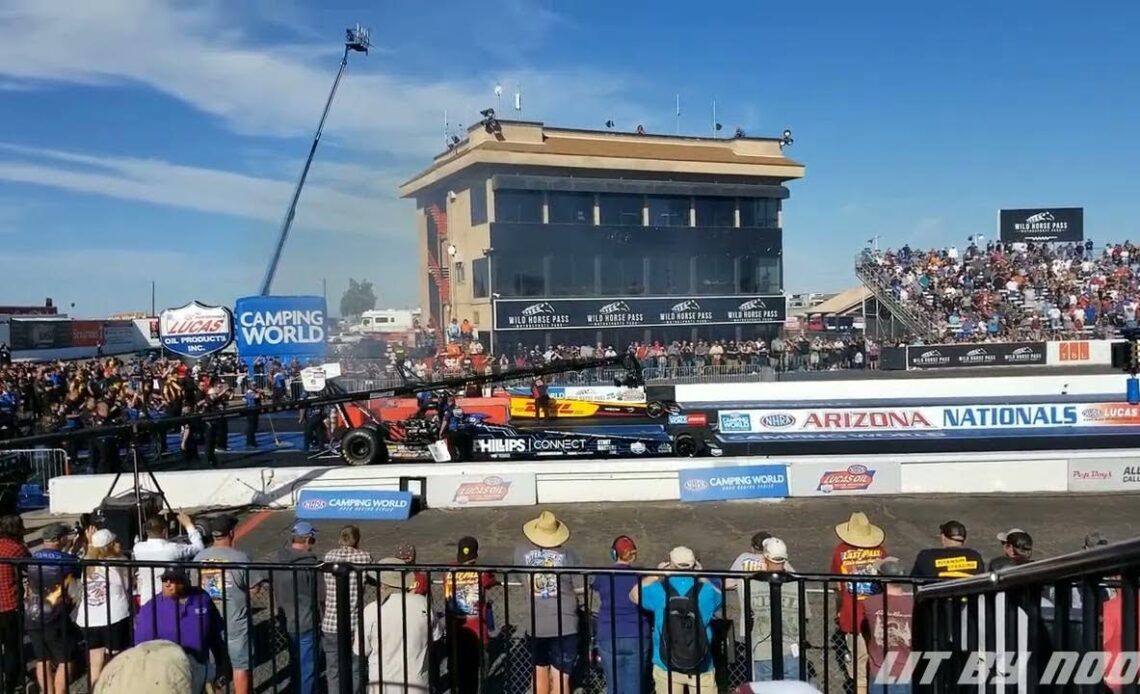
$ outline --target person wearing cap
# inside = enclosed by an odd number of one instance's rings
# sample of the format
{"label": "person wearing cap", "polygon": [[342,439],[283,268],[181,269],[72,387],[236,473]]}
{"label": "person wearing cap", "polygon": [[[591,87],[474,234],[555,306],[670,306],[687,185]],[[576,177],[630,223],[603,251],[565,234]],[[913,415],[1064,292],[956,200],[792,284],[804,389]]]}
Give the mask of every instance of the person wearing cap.
{"label": "person wearing cap", "polygon": [[[573,579],[569,573],[548,573],[536,572],[525,575],[530,582],[530,600],[531,619],[527,621],[531,648],[535,666],[535,694],[570,694],[570,675],[577,660],[578,650],[578,607]],[[546,568],[563,569],[580,565],[577,555],[564,547],[571,534],[570,529],[551,512],[543,510],[538,517],[525,523],[522,530],[526,541],[517,547],[514,555],[515,565],[532,569]]]}
{"label": "person wearing cap", "polygon": [[[591,587],[598,596],[597,607],[597,644],[606,686],[607,694],[640,693],[645,691],[651,650],[652,627],[643,611],[628,599],[628,595],[638,582],[638,575],[631,573],[607,573],[593,576]],[[638,558],[638,549],[632,538],[623,535],[616,538],[611,544],[610,555],[614,569],[618,571],[631,569]]]}
{"label": "person wearing cap", "polygon": [[76,624],[83,630],[87,641],[89,677],[93,683],[97,681],[107,660],[131,646],[131,627],[130,580],[127,568],[105,565],[106,560],[126,560],[116,535],[108,529],[100,529],[93,532],[87,542],[87,551],[83,559],[84,569],[81,596],[76,613]]}
{"label": "person wearing cap", "polygon": [[296,684],[290,690],[299,694],[316,694],[316,668],[317,654],[316,631],[319,624],[319,606],[314,602],[317,592],[315,567],[320,564],[320,560],[313,550],[317,537],[317,529],[308,521],[298,521],[292,526],[289,543],[270,556],[270,562],[295,566],[300,570],[271,570],[268,576],[272,591],[270,598],[277,611],[277,617],[284,621],[291,645],[291,678]]}
{"label": "person wearing cap", "polygon": [[[489,641],[490,606],[487,600],[486,591],[498,584],[493,573],[468,570],[449,571],[444,577],[444,596],[448,619],[449,653],[453,656],[456,667],[452,675],[452,690],[461,693],[478,692],[482,654]],[[478,562],[479,544],[476,538],[467,536],[458,540],[455,566],[471,566]]]}
{"label": "person wearing cap", "polygon": [[[321,643],[325,658],[325,676],[329,692],[339,692],[339,660],[337,656],[337,638],[338,628],[337,611],[332,607],[337,605],[336,581],[325,580],[324,604],[331,607],[325,610],[321,622],[322,639]],[[338,545],[325,554],[323,561],[326,565],[346,564],[365,566],[373,563],[373,555],[359,547],[361,536],[359,527],[354,525],[346,525],[341,528]],[[350,614],[355,622],[358,614],[359,598],[359,578],[355,575],[350,575],[349,584],[349,596]],[[357,667],[350,674],[354,692],[358,690],[361,673]],[[352,628],[356,629],[357,625],[353,623]]]}
{"label": "person wearing cap", "polygon": [[[19,683],[23,683],[23,633],[20,621],[23,593],[17,565],[9,563],[0,563],[0,664],[4,694],[14,693]],[[24,542],[24,526],[21,518],[16,515],[0,516],[0,559],[27,559],[30,554]]]}
{"label": "person wearing cap", "polygon": [[939,547],[923,549],[917,555],[911,571],[912,575],[919,578],[944,579],[962,578],[976,575],[984,571],[985,563],[980,553],[973,549],[965,546],[967,535],[966,527],[958,521],[952,520],[942,524],[939,529]]}
{"label": "person wearing cap", "polygon": [[178,523],[186,532],[189,543],[185,544],[171,541],[169,537],[169,529],[166,520],[160,516],[153,516],[146,521],[144,527],[146,539],[134,545],[132,549],[133,558],[137,561],[151,563],[151,566],[140,566],[136,572],[136,590],[140,604],[144,604],[161,591],[161,585],[157,579],[161,569],[156,568],[154,564],[168,564],[189,561],[206,547],[201,532],[188,514],[180,513],[176,516]]}
{"label": "person wearing cap", "polygon": [[[415,545],[410,543],[403,543],[398,545],[396,551],[392,556],[398,558],[406,564],[413,565],[416,563],[417,555],[417,550]],[[427,573],[420,571],[413,572],[414,580],[414,592],[421,595],[426,595],[430,589],[430,582]]]}
{"label": "person wearing cap", "polygon": [[[653,678],[657,694],[685,694],[686,689],[692,694],[717,691],[714,663],[712,656],[712,632],[710,624],[723,603],[723,595],[716,585],[704,577],[655,575],[646,577],[631,589],[628,599],[653,615]],[[668,645],[662,641],[672,635],[666,633],[666,616],[670,603],[678,596],[691,596],[704,629],[705,656],[694,672],[679,672],[670,668],[662,651]],[[693,551],[689,547],[677,546],[670,551],[668,560],[657,565],[661,570],[694,572],[703,570]],[[676,635],[683,640],[684,635]]]}
{"label": "person wearing cap", "polygon": [[367,693],[372,694],[425,694],[429,691],[428,658],[433,625],[426,597],[412,591],[412,578],[401,568],[404,564],[399,558],[390,557],[379,560],[379,564],[393,569],[380,571],[377,598],[365,606],[363,612],[363,637],[353,634],[353,647],[359,656],[366,658],[368,665]]}
{"label": "person wearing cap", "polygon": [[[867,648],[869,675],[874,693],[883,689],[876,681],[888,653],[894,653],[890,675],[896,681],[904,675],[911,650],[911,641],[914,605],[914,600],[911,586],[901,580],[908,576],[906,568],[897,557],[886,557],[876,562],[874,569],[876,574],[883,577],[885,584],[883,592],[868,597],[864,602],[863,616],[860,626]],[[907,694],[910,689],[909,684],[888,685],[888,694]]]}
{"label": "person wearing cap", "polygon": [[79,639],[69,613],[72,607],[69,590],[73,582],[80,574],[78,557],[63,550],[75,534],[75,529],[61,523],[51,523],[41,531],[42,545],[31,557],[35,563],[26,568],[28,591],[25,596],[24,625],[31,643],[32,655],[36,665],[36,676],[41,692],[67,692],[67,667],[72,661],[72,652]]}
{"label": "person wearing cap", "polygon": [[[845,649],[837,649],[837,655],[846,673],[849,683],[854,682],[855,694],[867,694],[867,658],[866,647],[859,635],[859,626],[863,619],[862,603],[867,597],[877,592],[876,582],[857,579],[835,583],[837,595],[837,634],[843,634]],[[854,512],[847,521],[834,526],[839,541],[833,551],[829,573],[856,577],[872,575],[876,562],[888,555],[884,545],[885,531],[872,523],[863,512]]]}
{"label": "person wearing cap", "polygon": [[223,564],[249,564],[250,556],[234,547],[237,519],[230,515],[221,515],[210,520],[208,527],[213,543],[194,558],[194,564],[202,565],[197,570],[195,583],[210,597],[224,618],[227,650],[232,671],[232,694],[250,694],[252,688],[249,602],[251,586],[256,586],[259,580],[257,575],[245,568],[224,569]]}
{"label": "person wearing cap", "polygon": [[[747,584],[747,590],[737,588],[742,598],[747,594],[749,608],[740,613],[751,617],[750,639],[752,648],[753,681],[770,681],[774,678],[773,605],[772,583],[768,580],[750,580]],[[781,647],[783,680],[800,679],[800,618],[801,604],[798,584],[793,581],[782,581],[778,592],[781,614],[782,643]],[[784,541],[774,536],[761,541],[762,566],[754,571],[769,574],[780,574],[788,571],[788,549]],[[802,603],[805,623],[812,618],[808,603]],[[747,642],[742,633],[741,641]]]}
{"label": "person wearing cap", "polygon": [[134,622],[134,642],[136,646],[149,641],[162,640],[180,645],[190,660],[191,680],[191,694],[201,694],[206,684],[211,655],[214,660],[216,671],[215,685],[221,689],[230,678],[231,671],[222,618],[213,601],[205,591],[191,585],[187,571],[179,567],[169,567],[161,572],[162,592],[140,607]]}
{"label": "person wearing cap", "polygon": [[1018,528],[1014,528],[1009,531],[998,533],[997,538],[1002,545],[1003,555],[990,560],[989,571],[996,571],[1006,567],[1023,565],[1032,561],[1033,540],[1029,533]]}

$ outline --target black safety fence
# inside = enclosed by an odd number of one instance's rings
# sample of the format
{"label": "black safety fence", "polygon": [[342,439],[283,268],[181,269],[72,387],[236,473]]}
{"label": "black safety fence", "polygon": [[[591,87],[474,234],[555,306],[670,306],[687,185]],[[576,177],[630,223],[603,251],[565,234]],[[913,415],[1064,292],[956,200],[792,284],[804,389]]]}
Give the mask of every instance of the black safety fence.
{"label": "black safety fence", "polygon": [[864,693],[897,634],[888,634],[884,613],[911,619],[914,581],[869,575],[839,576],[772,573],[652,571],[631,568],[585,569],[560,567],[360,565],[322,563],[316,554],[294,550],[283,563],[228,562],[230,552],[214,550],[195,561],[176,565],[120,559],[113,547],[93,551],[89,560],[0,560],[0,592],[13,581],[25,590],[16,612],[0,612],[4,671],[0,691],[20,691],[33,680],[41,691],[90,691],[117,654],[147,640],[162,639],[180,644],[190,660],[195,694],[210,682],[214,692],[342,693],[384,691],[520,693],[538,690],[538,677],[568,677],[572,691],[588,692],[728,692],[745,682],[799,678],[826,692]]}
{"label": "black safety fence", "polygon": [[1044,560],[1014,565],[989,574],[921,587],[917,592],[913,650],[927,655],[915,660],[909,683],[924,692],[1014,692],[1032,694],[1039,692],[1138,692],[1140,679],[1137,588],[1140,575],[1140,538]]}

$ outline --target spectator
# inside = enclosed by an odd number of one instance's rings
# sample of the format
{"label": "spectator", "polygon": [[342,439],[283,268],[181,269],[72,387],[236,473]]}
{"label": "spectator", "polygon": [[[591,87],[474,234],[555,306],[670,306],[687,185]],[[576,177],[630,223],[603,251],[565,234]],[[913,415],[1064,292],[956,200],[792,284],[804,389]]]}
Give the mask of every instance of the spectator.
{"label": "spectator", "polygon": [[156,640],[144,643],[127,650],[109,664],[94,690],[94,694],[137,694],[143,688],[147,694],[191,694],[192,690],[190,661],[183,649],[170,641]]}
{"label": "spectator", "polygon": [[1020,529],[1015,528],[1002,533],[998,533],[997,537],[1003,548],[1003,555],[991,560],[989,566],[989,571],[996,571],[1011,566],[1018,566],[1032,561],[1032,554],[1033,544],[1032,537],[1026,532]]}
{"label": "spectator", "polygon": [[[573,582],[569,575],[549,574],[538,572],[529,574],[531,621],[530,645],[535,666],[535,694],[570,694],[570,675],[577,660],[578,649],[577,608]],[[515,565],[532,569],[543,568],[565,568],[581,565],[575,553],[563,548],[571,533],[569,528],[548,511],[542,511],[539,517],[524,524],[523,533],[527,541],[515,550]]]}
{"label": "spectator", "polygon": [[[146,539],[134,545],[132,552],[134,560],[142,562],[167,563],[188,561],[205,548],[201,532],[194,524],[190,516],[180,512],[177,517],[178,524],[187,532],[189,544],[176,543],[169,540],[169,532],[166,520],[160,516],[153,516],[146,521],[145,528]],[[160,592],[162,588],[160,581],[156,580],[164,569],[152,566],[142,566],[136,570],[136,591],[139,597],[139,604],[144,604]]]}
{"label": "spectator", "polygon": [[[415,545],[409,543],[405,543],[398,546],[394,555],[406,564],[411,565],[415,564],[417,556],[417,551]],[[430,589],[430,582],[427,573],[419,571],[413,572],[414,582],[414,593],[421,595],[427,595]]]}
{"label": "spectator", "polygon": [[[771,537],[762,542],[762,571],[772,575],[769,580],[777,583],[781,612],[782,643],[783,679],[800,679],[800,644],[802,635],[800,629],[800,614],[802,606],[804,622],[811,619],[809,604],[800,602],[798,584],[793,581],[784,581],[780,575],[787,570],[788,550],[785,542],[779,538]],[[773,590],[769,581],[749,581],[749,611],[741,613],[752,615],[751,635],[753,674],[754,681],[772,681],[774,677],[773,609]]]}
{"label": "spectator", "polygon": [[[353,638],[354,650],[363,642],[363,652],[358,654],[368,659],[368,694],[406,694],[410,692],[428,693],[428,657],[432,628],[426,597],[412,593],[412,583],[403,571],[394,569],[380,572],[380,586],[377,599],[364,607],[363,628],[363,639]],[[378,564],[399,567],[403,562],[396,558],[384,558]]]}
{"label": "spectator", "polygon": [[[339,692],[339,660],[337,656],[337,635],[339,626],[337,618],[337,610],[329,608],[325,610],[321,623],[322,639],[322,647],[325,657],[325,669],[328,692]],[[365,565],[371,564],[373,560],[370,553],[359,548],[360,540],[360,529],[354,525],[347,525],[341,528],[338,546],[325,554],[323,561],[326,565],[346,564]],[[354,574],[349,577],[349,597],[350,613],[356,622],[359,607],[360,575]],[[337,592],[335,581],[325,580],[325,605],[332,606],[337,605]],[[351,673],[345,673],[352,680],[354,693],[359,689],[360,673],[359,668],[354,667]],[[356,632],[356,624],[351,628]]]}
{"label": "spectator", "polygon": [[[1106,675],[1105,682],[1112,691],[1119,694],[1125,684],[1131,683],[1123,680],[1118,675],[1129,672],[1135,672],[1135,665],[1118,664],[1117,660],[1121,657],[1123,640],[1123,592],[1119,591],[1102,605],[1102,619],[1103,629],[1102,646],[1107,655],[1107,659],[1104,665]],[[1140,613],[1136,622],[1140,625]]]}
{"label": "spectator", "polygon": [[[838,655],[847,675],[849,683],[854,682],[856,694],[867,694],[867,651],[859,636],[863,615],[863,600],[876,592],[876,583],[869,581],[856,579],[837,583],[837,629],[835,636],[843,640],[836,644]],[[876,561],[888,555],[884,546],[885,534],[881,528],[872,524],[864,513],[856,512],[847,521],[834,527],[839,540],[832,554],[830,573],[857,577],[871,575]]]}
{"label": "spectator", "polygon": [[209,595],[199,588],[191,586],[186,571],[178,567],[169,567],[161,573],[161,593],[141,606],[135,620],[135,645],[155,640],[169,641],[182,647],[190,662],[191,694],[202,694],[205,687],[211,654],[218,672],[214,685],[220,688],[230,679],[231,671],[224,631],[224,622]]}
{"label": "spectator", "polygon": [[[914,602],[910,586],[898,580],[907,576],[906,569],[897,557],[886,557],[876,563],[875,572],[887,579],[884,592],[868,597],[864,604],[864,616],[861,622],[861,632],[866,642],[870,668],[869,675],[874,692],[885,691],[876,680],[889,652],[895,654],[889,674],[895,682],[904,675],[910,655]],[[910,684],[892,684],[885,687],[886,694],[910,694]]]}
{"label": "spectator", "polygon": [[[491,612],[486,591],[498,584],[492,573],[459,570],[450,572],[444,576],[444,595],[448,617],[449,653],[456,665],[452,680],[453,689],[459,694],[477,694],[481,673],[482,656],[489,640]],[[476,538],[468,536],[458,540],[456,566],[470,566],[477,562],[479,554],[479,545]]]}
{"label": "spectator", "polygon": [[983,572],[985,564],[981,555],[975,550],[965,546],[967,535],[966,527],[958,521],[952,520],[941,525],[939,535],[940,547],[923,549],[917,554],[911,573],[914,577],[944,579],[969,577]]}
{"label": "spectator", "polygon": [[[2,664],[0,690],[5,694],[14,694],[23,687],[22,648],[24,635],[20,621],[23,592],[17,567],[9,563],[0,563],[0,660]],[[18,515],[0,516],[0,560],[24,559],[31,555],[24,543],[24,528],[22,520]]]}
{"label": "spectator", "polygon": [[[712,638],[711,621],[723,603],[723,596],[716,586],[704,577],[680,576],[649,576],[631,589],[629,599],[653,614],[653,674],[656,694],[714,694],[717,690],[711,644]],[[670,551],[669,560],[658,565],[659,569],[674,571],[702,571],[691,548],[679,546]]]}
{"label": "spectator", "polygon": [[69,672],[73,650],[79,639],[70,616],[73,604],[69,590],[80,571],[77,557],[62,550],[66,542],[75,531],[62,523],[53,523],[42,529],[42,547],[32,554],[33,564],[27,570],[27,590],[24,603],[25,630],[27,631],[35,664],[37,682],[42,694],[65,694],[68,690]]}
{"label": "spectator", "polygon": [[252,585],[257,586],[260,578],[252,577],[248,568],[224,569],[216,565],[230,563],[249,564],[250,556],[234,547],[237,519],[229,515],[223,515],[210,520],[210,530],[213,542],[211,546],[196,555],[194,562],[202,566],[197,570],[198,585],[213,601],[215,606],[224,617],[226,646],[233,677],[232,694],[252,694],[249,597]]}
{"label": "spectator", "polygon": [[84,560],[84,575],[82,595],[77,611],[76,624],[85,631],[89,659],[88,672],[92,684],[98,681],[106,661],[131,646],[131,634],[129,585],[130,579],[126,568],[109,566],[102,562],[126,559],[117,538],[110,530],[100,529],[93,533],[87,543],[88,548]]}
{"label": "spectator", "polygon": [[316,583],[316,572],[311,569],[320,563],[313,549],[316,542],[317,531],[308,521],[298,521],[292,526],[289,544],[279,550],[270,557],[271,562],[296,566],[299,571],[283,570],[271,571],[270,579],[273,591],[271,598],[276,607],[278,618],[283,621],[291,643],[292,676],[296,678],[297,685],[294,690],[299,694],[316,694],[316,664],[318,655],[315,640],[316,629],[319,623],[319,607],[314,601],[317,594]]}
{"label": "spectator", "polygon": [[[648,669],[652,646],[651,642],[652,628],[636,603],[630,601],[628,596],[638,583],[638,576],[629,572],[594,576],[591,586],[599,598],[597,605],[597,643],[602,669],[604,673],[607,694],[641,693],[647,691]],[[638,548],[629,536],[620,536],[612,542],[610,554],[614,570],[631,569],[638,558]]]}

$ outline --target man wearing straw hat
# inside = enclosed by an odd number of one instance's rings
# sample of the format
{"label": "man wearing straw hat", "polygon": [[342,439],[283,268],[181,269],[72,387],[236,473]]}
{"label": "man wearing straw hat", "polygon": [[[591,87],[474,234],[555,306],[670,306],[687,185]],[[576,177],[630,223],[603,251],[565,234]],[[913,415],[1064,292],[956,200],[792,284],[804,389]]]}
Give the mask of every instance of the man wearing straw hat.
{"label": "man wearing straw hat", "polygon": [[[842,640],[837,646],[846,648],[846,653],[837,652],[850,681],[855,680],[855,694],[867,694],[867,651],[865,642],[859,637],[859,626],[863,620],[863,601],[877,590],[874,581],[847,581],[836,584],[838,612],[836,616],[837,626],[836,637]],[[884,546],[885,532],[872,523],[863,512],[854,512],[848,520],[835,526],[835,531],[839,541],[833,552],[830,573],[844,575],[867,576],[875,574],[875,563],[888,555]]]}
{"label": "man wearing straw hat", "polygon": [[414,591],[415,582],[413,576],[403,569],[404,562],[397,558],[392,557],[379,560],[380,565],[391,565],[393,569],[380,572],[377,599],[364,606],[363,625],[363,638],[353,634],[353,650],[359,650],[363,641],[363,651],[357,654],[366,657],[368,664],[368,694],[406,694],[410,692],[425,694],[429,691],[428,658],[431,636],[433,630],[426,597]]}
{"label": "man wearing straw hat", "polygon": [[[578,637],[578,616],[574,582],[568,573],[533,573],[528,576],[531,588],[530,642],[535,668],[535,694],[570,694],[570,675],[577,659]],[[549,511],[543,511],[538,517],[524,524],[523,533],[527,541],[515,550],[515,565],[531,568],[563,568],[580,565],[576,555],[563,547],[570,536],[570,529]]]}

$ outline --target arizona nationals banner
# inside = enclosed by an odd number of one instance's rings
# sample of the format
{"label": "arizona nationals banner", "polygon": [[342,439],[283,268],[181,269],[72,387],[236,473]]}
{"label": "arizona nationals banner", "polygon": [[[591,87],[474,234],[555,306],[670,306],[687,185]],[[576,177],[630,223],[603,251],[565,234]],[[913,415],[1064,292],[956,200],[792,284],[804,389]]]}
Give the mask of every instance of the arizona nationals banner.
{"label": "arizona nationals banner", "polygon": [[326,303],[322,296],[257,296],[238,299],[234,310],[238,351],[244,357],[266,356],[271,357],[323,358],[327,352]]}

